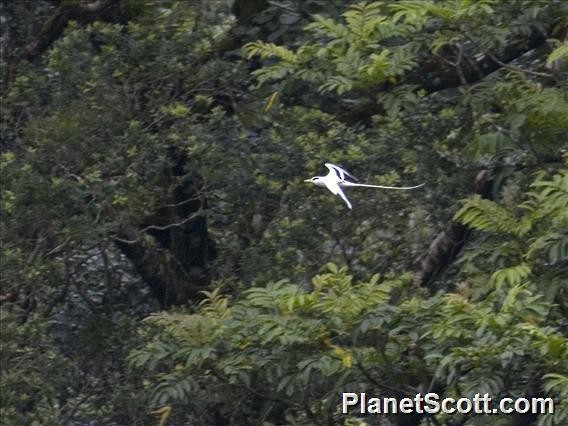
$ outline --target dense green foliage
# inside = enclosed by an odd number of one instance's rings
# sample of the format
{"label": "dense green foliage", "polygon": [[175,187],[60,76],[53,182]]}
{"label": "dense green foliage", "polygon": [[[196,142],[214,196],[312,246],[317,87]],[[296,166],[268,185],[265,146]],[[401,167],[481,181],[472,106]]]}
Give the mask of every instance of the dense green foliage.
{"label": "dense green foliage", "polygon": [[[568,420],[568,99],[567,3],[562,1],[439,0],[266,2],[262,0],[200,2],[72,1],[41,1],[33,5],[15,2],[2,9],[11,19],[3,36],[2,172],[1,417],[8,424],[235,424],[358,424],[364,421],[339,413],[342,391],[401,397],[431,390],[443,396],[552,397],[556,402],[554,415],[474,417],[417,415],[364,418],[368,424],[424,425],[565,424]],[[325,161],[341,164],[365,182],[387,185],[427,184],[415,192],[352,190],[353,212],[327,191],[303,183],[306,178],[323,173]]]}

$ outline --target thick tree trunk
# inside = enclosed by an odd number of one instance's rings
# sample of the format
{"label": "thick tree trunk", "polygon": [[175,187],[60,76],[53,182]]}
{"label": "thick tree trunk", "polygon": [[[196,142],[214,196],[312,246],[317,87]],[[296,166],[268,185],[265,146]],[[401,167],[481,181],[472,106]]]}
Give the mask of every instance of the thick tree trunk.
{"label": "thick tree trunk", "polygon": [[[456,257],[465,244],[470,231],[468,227],[451,220],[446,226],[444,230],[436,236],[426,251],[414,261],[415,268],[414,281],[416,285],[425,286],[436,276],[442,271],[446,269]],[[473,193],[478,194],[482,197],[489,198],[491,193],[492,186],[492,182],[489,171],[483,170],[477,174],[473,187]]]}
{"label": "thick tree trunk", "polygon": [[[171,151],[172,160],[175,165],[171,170],[164,170],[166,188],[175,180],[184,179],[183,183],[176,186],[173,196],[167,207],[160,207],[150,218],[142,218],[138,221],[121,224],[115,243],[130,261],[142,279],[147,284],[162,307],[185,303],[198,297],[201,290],[206,289],[210,281],[209,262],[213,254],[212,245],[208,236],[206,219],[202,214],[204,200],[200,193],[199,185],[187,177],[184,167],[185,159],[183,154]],[[19,52],[14,52],[9,68],[13,69],[21,60],[32,60],[43,54],[63,33],[70,21],[75,20],[83,24],[99,20],[107,22],[125,22],[120,10],[120,0],[69,0],[61,3],[54,13],[44,24],[36,36],[25,44]],[[246,10],[240,10],[241,18],[247,20],[251,12],[250,8]],[[8,82],[12,71],[7,70]]]}
{"label": "thick tree trunk", "polygon": [[208,235],[207,222],[203,212],[205,202],[195,181],[188,181],[176,187],[171,205],[158,209],[154,215],[139,226],[123,225],[115,241],[119,248],[130,261],[144,282],[148,285],[154,296],[163,308],[176,304],[182,304],[198,298],[199,292],[206,289],[210,282],[209,262],[215,255],[214,247]]}

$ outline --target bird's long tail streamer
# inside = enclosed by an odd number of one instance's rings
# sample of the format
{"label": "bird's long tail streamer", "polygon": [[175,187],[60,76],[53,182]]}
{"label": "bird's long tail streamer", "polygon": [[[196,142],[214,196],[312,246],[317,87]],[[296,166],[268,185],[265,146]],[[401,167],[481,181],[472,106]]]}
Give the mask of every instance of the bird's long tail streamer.
{"label": "bird's long tail streamer", "polygon": [[385,189],[391,189],[406,190],[415,189],[421,187],[425,185],[424,183],[414,186],[410,187],[395,187],[378,185],[360,184],[349,182],[343,182],[339,185],[345,187],[367,187]]}

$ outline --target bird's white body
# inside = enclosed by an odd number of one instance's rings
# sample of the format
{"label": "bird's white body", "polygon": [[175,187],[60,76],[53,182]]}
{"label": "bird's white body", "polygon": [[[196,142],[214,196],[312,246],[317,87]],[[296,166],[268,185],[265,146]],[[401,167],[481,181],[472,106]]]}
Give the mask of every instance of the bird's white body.
{"label": "bird's white body", "polygon": [[327,188],[332,194],[340,196],[349,208],[352,209],[352,205],[345,195],[342,188],[347,187],[367,187],[385,189],[389,189],[406,190],[418,188],[425,184],[409,187],[395,187],[376,185],[361,184],[347,181],[347,177],[357,180],[356,178],[340,167],[330,163],[325,163],[325,166],[328,168],[329,172],[326,176],[318,176],[305,180],[305,182],[310,182],[318,186]]}

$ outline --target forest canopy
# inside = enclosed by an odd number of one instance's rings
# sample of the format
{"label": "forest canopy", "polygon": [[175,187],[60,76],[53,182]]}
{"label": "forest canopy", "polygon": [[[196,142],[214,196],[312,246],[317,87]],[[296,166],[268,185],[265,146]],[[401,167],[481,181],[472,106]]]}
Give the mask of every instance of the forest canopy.
{"label": "forest canopy", "polygon": [[[568,420],[568,2],[557,0],[384,0],[380,1],[298,0],[139,1],[133,0],[40,0],[2,3],[2,73],[0,362],[1,418],[8,425],[447,425],[564,425]],[[341,413],[343,391],[398,398],[429,392],[455,398],[487,393],[496,399],[507,397],[552,398],[555,413],[482,416],[421,413],[372,416]],[[359,188],[346,190],[354,208],[350,211],[338,197],[303,180],[326,173],[324,162],[339,164],[366,184],[423,187],[406,192]]]}

